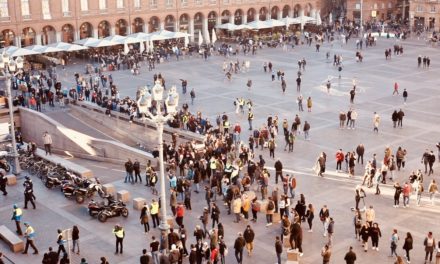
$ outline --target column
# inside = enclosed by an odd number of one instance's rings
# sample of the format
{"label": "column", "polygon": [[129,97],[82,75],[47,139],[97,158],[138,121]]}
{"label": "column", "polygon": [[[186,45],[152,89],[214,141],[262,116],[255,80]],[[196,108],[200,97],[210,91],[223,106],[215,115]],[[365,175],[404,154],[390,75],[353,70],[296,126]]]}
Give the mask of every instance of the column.
{"label": "column", "polygon": [[178,32],[180,31],[179,28],[179,24],[177,19],[174,23],[174,28],[175,30],[173,31]]}
{"label": "column", "polygon": [[115,31],[116,33],[115,29],[116,30],[115,26],[111,26],[110,32],[110,36],[112,36],[116,35]]}
{"label": "column", "polygon": [[282,12],[280,9],[277,13],[277,19],[280,20],[282,19]]}
{"label": "column", "polygon": [[293,18],[293,8],[292,6],[288,13],[288,16],[291,18]]}
{"label": "column", "polygon": [[41,39],[42,35],[40,34],[36,34],[36,44],[38,45],[42,45],[42,43]]}
{"label": "column", "polygon": [[76,41],[80,39],[80,31],[79,30],[75,30],[74,33],[74,41]]}
{"label": "column", "polygon": [[132,28],[131,23],[128,27],[127,25],[127,35],[133,34],[132,33]]}
{"label": "column", "polygon": [[56,34],[56,42],[61,42],[61,32],[57,31]]}
{"label": "column", "polygon": [[247,14],[246,14],[242,16],[242,24],[246,24],[247,22]]}
{"label": "column", "polygon": [[145,33],[149,33],[149,25],[145,23],[144,22],[143,28],[143,30]]}
{"label": "column", "polygon": [[190,18],[189,23],[189,27],[188,31],[189,29],[190,38],[190,42],[194,42],[194,19],[192,18]]}
{"label": "column", "polygon": [[23,47],[21,45],[21,37],[20,36],[16,36],[16,41],[15,46],[19,47],[19,48]]}
{"label": "column", "polygon": [[203,18],[202,31],[202,33],[204,40],[210,39],[208,27],[208,20],[207,18]]}
{"label": "column", "polygon": [[230,15],[229,19],[229,23],[235,24],[235,16],[234,15]]}
{"label": "column", "polygon": [[310,13],[310,16],[314,18],[316,18],[316,10],[314,9],[312,9]]}
{"label": "column", "polygon": [[216,18],[216,23],[217,27],[219,25],[221,25],[221,18],[219,14]]}
{"label": "column", "polygon": [[99,29],[95,28],[93,30],[93,36],[91,37],[98,38],[98,30]]}
{"label": "column", "polygon": [[163,30],[165,26],[165,22],[163,21],[161,21],[160,24],[159,30]]}
{"label": "column", "polygon": [[300,16],[304,16],[304,11],[302,8],[299,12],[299,16],[302,17]]}

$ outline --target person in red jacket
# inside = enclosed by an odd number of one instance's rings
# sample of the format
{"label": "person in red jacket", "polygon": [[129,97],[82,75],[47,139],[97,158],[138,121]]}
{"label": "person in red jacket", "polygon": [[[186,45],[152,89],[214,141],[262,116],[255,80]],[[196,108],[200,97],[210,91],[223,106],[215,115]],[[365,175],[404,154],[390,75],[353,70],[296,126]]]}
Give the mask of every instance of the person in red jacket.
{"label": "person in red jacket", "polygon": [[182,203],[178,203],[176,210],[176,222],[179,226],[180,228],[183,224],[183,222],[184,212],[185,212],[184,207]]}
{"label": "person in red jacket", "polygon": [[337,165],[336,163],[336,168],[337,172],[341,172],[342,170],[342,163],[344,160],[344,152],[343,154],[342,149],[339,149],[336,154],[336,156],[335,154]]}

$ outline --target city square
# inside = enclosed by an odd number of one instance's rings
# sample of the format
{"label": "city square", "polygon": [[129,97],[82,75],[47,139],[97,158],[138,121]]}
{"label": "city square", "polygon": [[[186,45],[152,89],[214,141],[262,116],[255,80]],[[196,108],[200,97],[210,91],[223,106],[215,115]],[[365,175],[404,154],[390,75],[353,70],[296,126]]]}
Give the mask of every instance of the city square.
{"label": "city square", "polygon": [[[356,49],[354,41],[349,41],[347,45],[325,43],[319,53],[314,48],[303,45],[286,50],[267,48],[257,51],[256,55],[230,57],[212,56],[205,60],[196,56],[177,61],[173,60],[158,65],[150,73],[143,67],[140,75],[134,76],[128,70],[111,72],[115,84],[123,97],[127,96],[134,97],[137,87],[153,83],[153,73],[161,73],[166,79],[168,84],[175,84],[181,94],[179,78],[188,80],[188,87],[196,91],[195,105],[190,105],[190,112],[199,111],[213,123],[218,114],[225,112],[231,117],[231,123],[240,122],[242,129],[241,140],[246,142],[248,135],[247,114],[235,113],[234,99],[242,97],[253,101],[254,127],[265,123],[269,115],[278,115],[280,120],[285,118],[291,123],[296,113],[311,124],[310,141],[305,141],[302,134],[297,136],[292,154],[283,151],[284,140],[278,137],[275,158],[280,158],[284,165],[285,173],[294,173],[298,179],[297,195],[304,193],[307,203],[312,203],[317,209],[326,204],[335,220],[335,232],[331,263],[341,263],[349,246],[353,246],[358,258],[357,263],[394,263],[395,259],[389,257],[389,240],[393,228],[397,229],[402,240],[406,232],[411,232],[414,238],[413,260],[420,263],[424,257],[423,240],[428,231],[438,232],[435,223],[439,209],[437,205],[432,206],[424,195],[421,207],[393,208],[392,196],[394,191],[392,185],[382,185],[382,194],[375,197],[373,189],[364,188],[367,193],[365,204],[374,206],[382,234],[379,252],[363,252],[361,245],[354,237],[353,212],[356,185],[361,183],[364,167],[358,165],[353,180],[345,173],[336,173],[333,155],[340,148],[346,151],[354,150],[358,144],[363,143],[366,149],[365,160],[371,159],[373,153],[377,153],[379,161],[386,146],[390,146],[394,151],[400,145],[408,150],[407,167],[396,174],[398,181],[402,183],[407,180],[411,171],[422,168],[421,157],[426,148],[434,149],[438,132],[436,106],[439,94],[435,88],[437,49],[423,45],[419,40],[398,41],[404,48],[403,54],[386,61],[382,51],[393,46],[397,41],[380,37],[375,47],[363,48],[364,60],[361,64],[354,57]],[[120,218],[112,219],[103,224],[88,216],[86,207],[65,199],[61,193],[47,190],[36,178],[34,182],[37,210],[24,211],[25,220],[31,222],[38,233],[37,246],[42,253],[50,246],[55,247],[56,229],[65,229],[77,224],[81,231],[81,254],[91,263],[97,263],[101,256],[105,256],[110,263],[136,263],[143,247],[147,249],[155,230],[144,236],[138,217],[138,212],[130,209],[130,216],[126,219]],[[144,185],[127,186],[122,181],[125,174],[123,166],[73,158],[69,159],[90,169],[104,183],[113,183],[116,187],[129,190],[133,197],[144,197],[149,202],[154,197]],[[243,262],[272,263],[276,260],[273,244],[275,236],[280,234],[279,224],[266,228],[263,214],[259,214],[259,222],[251,224],[256,233],[255,252],[251,257],[245,256]],[[304,222],[303,246],[304,256],[300,258],[301,263],[317,263],[321,261],[320,251],[327,239],[322,237],[323,226],[315,217],[313,233],[307,233]],[[338,112],[347,111],[350,106],[348,93],[355,78],[357,91],[354,106],[359,115],[355,130],[338,130]],[[46,113],[65,125],[74,127],[82,132],[98,138],[106,132],[91,129],[89,125],[69,116],[69,110],[56,107]],[[217,198],[221,213],[221,221],[225,226],[225,241],[231,250],[238,231],[243,231],[248,223],[233,223],[233,216],[228,216],[221,200]],[[304,97],[312,96],[313,102],[312,112],[298,112],[296,85],[297,61],[304,58],[308,61],[302,76],[301,92]],[[22,204],[22,188],[20,184],[9,189],[1,209],[2,222],[12,229],[14,224],[10,219],[10,212],[14,203]],[[222,68],[223,61],[236,60],[250,60],[249,72],[234,74],[230,82],[225,78]],[[186,215],[184,222],[189,234],[199,222],[199,217],[205,204],[203,194],[195,194],[194,209]],[[124,255],[113,255],[114,239],[111,230],[115,223],[121,223],[126,231]],[[284,71],[287,84],[286,94],[282,93],[279,80],[271,81],[270,74],[263,71],[263,62],[273,62],[274,69]],[[84,61],[78,61],[66,68],[65,74],[59,69],[63,85],[72,86],[74,82],[73,73],[84,71]],[[328,154],[327,170],[322,179],[311,170],[321,150]],[[8,250],[2,242],[1,250],[16,263],[36,263],[40,257],[7,254]],[[402,128],[392,128],[391,112],[401,108],[406,112]],[[344,58],[341,80],[332,59],[326,60],[327,50],[331,55],[340,54]],[[417,68],[417,57],[428,53],[434,63],[430,69]],[[401,93],[393,96],[394,82],[399,82],[400,90],[407,89],[409,94],[407,103],[403,104]],[[373,112],[378,112],[382,119],[378,135],[373,132]],[[271,168],[275,160],[268,157],[268,149],[255,151],[255,156],[262,154]],[[181,95],[181,103],[190,103],[189,93]],[[235,263],[234,254],[230,252],[225,263]],[[325,85],[330,78],[332,85],[328,95]],[[250,90],[245,86],[248,78],[254,82]],[[72,263],[79,263],[80,256],[73,255]],[[426,181],[438,177],[436,172],[433,176],[426,176]],[[275,187],[273,170],[270,187]],[[403,254],[401,240],[397,253]],[[411,206],[414,200],[411,196]]]}

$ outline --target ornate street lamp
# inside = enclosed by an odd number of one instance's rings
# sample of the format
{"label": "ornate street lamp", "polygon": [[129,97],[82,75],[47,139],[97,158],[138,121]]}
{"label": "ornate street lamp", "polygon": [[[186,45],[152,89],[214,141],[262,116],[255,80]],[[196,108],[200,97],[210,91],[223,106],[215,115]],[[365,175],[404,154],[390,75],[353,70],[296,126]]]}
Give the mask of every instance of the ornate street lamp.
{"label": "ornate street lamp", "polygon": [[[164,164],[163,153],[163,127],[166,122],[173,119],[174,115],[177,111],[179,96],[176,91],[176,87],[172,86],[165,99],[163,97],[164,89],[160,81],[157,80],[151,90],[151,95],[145,86],[140,92],[140,97],[137,102],[140,115],[147,115],[156,125],[158,131],[160,178],[161,190],[160,188],[161,210],[161,214],[162,216],[159,228],[166,239],[166,233],[169,229],[169,226],[167,222],[167,208],[166,197]],[[156,110],[153,114],[151,110],[153,101],[157,102],[155,106]],[[163,102],[166,107],[166,112],[162,112]]]}
{"label": "ornate street lamp", "polygon": [[12,174],[18,175],[21,171],[19,164],[16,139],[15,132],[15,126],[13,112],[13,108],[11,88],[11,80],[12,74],[20,73],[24,65],[24,61],[22,57],[17,57],[16,60],[11,59],[9,55],[4,52],[0,57],[0,70],[4,71],[5,73],[7,90],[8,96],[9,116],[11,127],[12,152],[14,159],[13,169]]}

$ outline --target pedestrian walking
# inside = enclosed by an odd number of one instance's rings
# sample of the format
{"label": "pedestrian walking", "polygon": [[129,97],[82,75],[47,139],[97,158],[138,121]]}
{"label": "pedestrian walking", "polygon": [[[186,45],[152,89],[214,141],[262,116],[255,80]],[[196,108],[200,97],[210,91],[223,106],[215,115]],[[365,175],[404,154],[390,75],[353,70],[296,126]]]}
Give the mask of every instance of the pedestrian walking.
{"label": "pedestrian walking", "polygon": [[375,112],[374,111],[373,124],[373,131],[377,133],[379,132],[380,116]]}
{"label": "pedestrian walking", "polygon": [[314,208],[312,204],[309,204],[305,216],[306,217],[309,228],[308,232],[313,232],[313,226],[314,212]]}
{"label": "pedestrian walking", "polygon": [[51,155],[51,151],[52,139],[51,135],[46,131],[44,132],[42,137],[45,149],[46,155],[48,154]]}
{"label": "pedestrian walking", "polygon": [[331,216],[329,222],[327,229],[328,237],[328,241],[327,245],[330,247],[331,247],[333,243],[334,229],[334,220]]}
{"label": "pedestrian walking", "polygon": [[436,246],[435,238],[433,236],[432,231],[428,232],[427,236],[424,241],[425,251],[425,263],[427,263],[429,256],[429,262],[432,263],[432,258],[435,246]]}
{"label": "pedestrian walking", "polygon": [[331,253],[330,246],[326,244],[322,249],[321,251],[321,255],[323,259],[323,264],[328,264],[330,263]]}
{"label": "pedestrian walking", "polygon": [[152,203],[150,205],[150,213],[152,220],[153,224],[153,228],[156,228],[157,225],[158,227],[160,223],[159,220],[159,215],[158,217],[159,209],[159,203],[154,199],[152,199]]}
{"label": "pedestrian walking", "polygon": [[405,251],[405,257],[408,263],[410,263],[410,252],[413,248],[413,240],[412,236],[410,232],[407,232],[406,239],[405,237],[403,248]]}
{"label": "pedestrian walking", "polygon": [[149,211],[147,203],[145,201],[144,205],[141,210],[140,218],[140,222],[144,227],[144,231],[146,235],[148,233],[150,229],[149,224],[149,218],[148,213]]}
{"label": "pedestrian walking", "polygon": [[408,96],[408,93],[406,89],[404,89],[402,96],[403,96],[404,104],[406,104]]}
{"label": "pedestrian walking", "polygon": [[378,246],[379,244],[379,240],[381,236],[381,231],[379,227],[378,223],[373,223],[373,225],[370,229],[371,236],[372,242],[372,250],[380,251],[379,250]]}
{"label": "pedestrian walking", "polygon": [[125,232],[122,226],[121,226],[117,224],[113,229],[112,233],[115,235],[116,243],[116,249],[115,254],[123,254],[123,240],[125,237]]}
{"label": "pedestrian walking", "polygon": [[326,204],[321,209],[319,213],[320,221],[322,222],[324,230],[323,236],[325,237],[327,236],[328,228],[327,229],[329,222],[329,211]]}
{"label": "pedestrian walking", "polygon": [[195,89],[193,87],[190,92],[191,101],[191,105],[194,105],[194,100],[196,97]]}
{"label": "pedestrian walking", "polygon": [[8,194],[6,190],[6,187],[8,179],[7,179],[6,175],[2,172],[0,170],[0,191],[2,191],[4,196],[6,196]]}
{"label": "pedestrian walking", "polygon": [[25,222],[24,225],[26,227],[24,235],[26,239],[26,243],[25,248],[23,252],[23,254],[27,254],[27,252],[30,245],[33,248],[34,252],[33,254],[38,254],[38,250],[36,247],[34,242],[35,238],[35,231],[31,225],[29,223]]}
{"label": "pedestrian walking", "polygon": [[234,244],[235,254],[236,259],[238,263],[238,264],[242,264],[243,262],[243,250],[245,246],[245,241],[241,232],[239,232]]}
{"label": "pedestrian walking", "polygon": [[78,256],[80,254],[79,241],[79,228],[75,224],[72,228],[72,232],[71,236],[72,240],[72,247],[71,251],[74,253],[75,252],[75,248],[77,248],[77,252]]}
{"label": "pedestrian walking", "polygon": [[432,179],[429,185],[428,190],[430,197],[431,205],[435,205],[434,204],[435,195],[438,193],[438,186],[435,180],[433,179]]}
{"label": "pedestrian walking", "polygon": [[307,99],[307,104],[308,112],[312,112],[312,98],[309,96]]}
{"label": "pedestrian walking", "polygon": [[355,264],[355,262],[357,258],[357,257],[354,251],[353,252],[353,248],[354,247],[350,246],[349,250],[346,254],[344,258],[344,259],[346,262],[346,264]]}
{"label": "pedestrian walking", "polygon": [[281,255],[283,251],[283,246],[279,236],[276,236],[275,243],[275,250],[277,257],[277,264],[281,264]]}
{"label": "pedestrian walking", "polygon": [[393,97],[395,94],[399,95],[399,94],[398,90],[399,86],[397,82],[394,83],[394,87],[393,94],[392,93]]}
{"label": "pedestrian walking", "polygon": [[253,230],[250,225],[247,225],[247,227],[244,232],[243,234],[244,238],[246,244],[245,244],[248,254],[248,256],[251,256],[253,251],[254,246],[254,242],[255,234]]}
{"label": "pedestrian walking", "polygon": [[398,232],[397,229],[393,229],[393,230],[390,241],[391,245],[390,244],[391,252],[390,257],[394,256],[393,255],[397,257],[398,256],[396,251],[399,239],[399,237],[397,233]]}
{"label": "pedestrian walking", "polygon": [[126,175],[124,181],[124,183],[127,183],[129,181],[133,184],[134,184],[133,173],[134,167],[132,162],[129,158],[125,164]]}
{"label": "pedestrian walking", "polygon": [[24,184],[23,184],[25,188],[24,193],[25,198],[24,205],[23,209],[27,209],[27,205],[29,201],[33,206],[33,209],[36,209],[35,202],[34,203],[35,197],[35,196],[33,193],[33,184],[31,179],[27,176],[25,176],[25,180]]}
{"label": "pedestrian walking", "polygon": [[15,204],[13,206],[13,212],[11,220],[14,220],[16,225],[16,232],[19,236],[23,235],[21,228],[21,221],[23,213],[21,208],[17,207],[19,206]]}
{"label": "pedestrian walking", "polygon": [[138,177],[141,184],[142,182],[142,181],[140,173],[141,169],[140,168],[140,163],[136,158],[135,161],[133,164],[133,169],[135,176],[134,175],[135,181],[136,184],[138,179]]}

